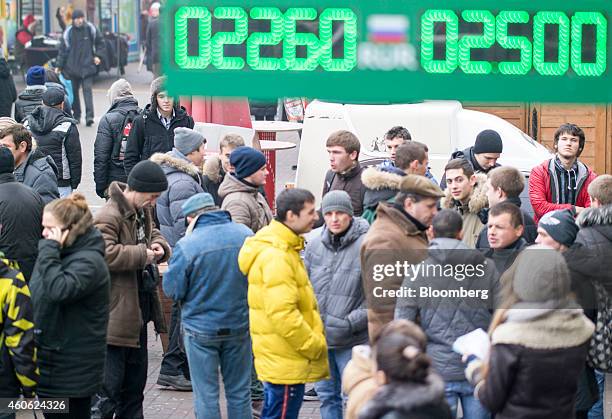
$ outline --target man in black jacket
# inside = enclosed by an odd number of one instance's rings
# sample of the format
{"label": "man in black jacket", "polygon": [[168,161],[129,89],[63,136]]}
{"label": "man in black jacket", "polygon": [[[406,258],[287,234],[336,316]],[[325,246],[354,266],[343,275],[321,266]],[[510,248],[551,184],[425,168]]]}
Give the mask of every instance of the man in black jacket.
{"label": "man in black jacket", "polygon": [[72,82],[74,96],[73,111],[74,117],[78,123],[81,116],[81,108],[79,90],[82,85],[86,111],[86,126],[91,126],[94,121],[94,110],[92,89],[93,78],[97,73],[97,66],[101,64],[101,58],[105,53],[105,46],[103,38],[95,26],[86,20],[83,11],[77,9],[72,13],[73,24],[65,30],[61,39],[60,49],[57,62],[57,71],[64,73]]}
{"label": "man in black jacket", "polygon": [[124,166],[125,150],[130,131],[133,125],[133,121],[141,112],[137,100],[134,96],[130,84],[124,79],[119,79],[111,85],[108,94],[111,105],[110,109],[100,120],[94,145],[94,178],[96,185],[96,193],[102,198],[107,198],[107,190],[112,181],[117,181],[123,183],[127,183],[127,177]]}
{"label": "man in black jacket", "polygon": [[149,9],[149,18],[146,30],[146,61],[147,69],[153,73],[154,78],[157,78],[161,76],[160,63],[160,33],[159,24],[160,2],[154,2]]}
{"label": "man in black jacket", "polygon": [[174,148],[174,128],[183,127],[193,129],[194,125],[193,117],[189,116],[184,108],[176,105],[174,99],[170,97],[165,89],[166,77],[161,77],[154,80],[151,85],[151,102],[145,108],[144,112],[135,119],[127,143],[124,164],[126,175],[128,175],[132,169],[138,162],[149,159],[155,153],[166,153]]}
{"label": "man in black jacket", "polygon": [[64,96],[63,92],[55,88],[48,88],[43,95],[43,106],[39,107],[26,119],[24,126],[31,131],[38,144],[38,149],[46,155],[51,156],[58,169],[58,187],[61,198],[69,195],[81,183],[82,163],[82,158],[79,132],[76,126],[76,121],[68,116],[62,111]]}
{"label": "man in black jacket", "polygon": [[0,97],[0,117],[10,117],[12,113],[12,107],[17,97],[16,89],[14,81],[10,72],[10,69],[7,62],[4,58],[0,57],[0,91],[4,93]]}
{"label": "man in black jacket", "polygon": [[31,276],[38,253],[38,242],[41,238],[42,232],[42,221],[43,203],[39,195],[30,188],[17,182],[13,174],[14,166],[14,159],[12,153],[5,147],[0,147],[0,218],[1,222],[0,233],[0,251],[9,259],[17,262],[27,282]]}
{"label": "man in black jacket", "polygon": [[522,238],[524,227],[524,223],[520,209],[515,205],[507,201],[498,203],[492,207],[489,212],[488,229],[488,241],[491,247],[484,252],[485,256],[492,259],[500,276],[512,265],[520,252],[527,246],[527,242]]}

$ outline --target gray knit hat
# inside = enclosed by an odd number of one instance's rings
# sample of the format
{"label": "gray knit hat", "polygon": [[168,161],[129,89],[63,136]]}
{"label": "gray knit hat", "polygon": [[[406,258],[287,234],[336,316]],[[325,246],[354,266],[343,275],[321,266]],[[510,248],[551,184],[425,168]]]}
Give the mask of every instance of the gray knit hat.
{"label": "gray knit hat", "polygon": [[329,191],[323,198],[321,206],[321,210],[323,214],[333,211],[338,211],[346,213],[353,217],[354,211],[352,204],[351,199],[347,192],[342,190]]}
{"label": "gray knit hat", "polygon": [[179,127],[174,130],[174,144],[175,148],[185,156],[196,150],[204,143],[206,143],[206,139],[198,132],[192,129],[187,128],[183,127]]}
{"label": "gray knit hat", "polygon": [[110,87],[108,91],[108,96],[111,106],[117,100],[124,98],[132,98],[134,97],[130,83],[126,79],[121,78],[113,83]]}

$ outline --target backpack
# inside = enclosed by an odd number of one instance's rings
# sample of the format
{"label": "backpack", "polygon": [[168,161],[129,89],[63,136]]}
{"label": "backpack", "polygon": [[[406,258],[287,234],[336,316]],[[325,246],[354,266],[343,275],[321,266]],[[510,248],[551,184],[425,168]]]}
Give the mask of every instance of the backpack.
{"label": "backpack", "polygon": [[612,372],[612,300],[603,285],[598,282],[592,281],[597,297],[597,314],[595,331],[589,343],[587,362],[589,366],[604,372]]}
{"label": "backpack", "polygon": [[118,135],[114,142],[113,147],[112,158],[116,161],[123,162],[125,157],[125,153],[128,139],[132,128],[134,120],[143,112],[138,108],[129,110],[125,116]]}

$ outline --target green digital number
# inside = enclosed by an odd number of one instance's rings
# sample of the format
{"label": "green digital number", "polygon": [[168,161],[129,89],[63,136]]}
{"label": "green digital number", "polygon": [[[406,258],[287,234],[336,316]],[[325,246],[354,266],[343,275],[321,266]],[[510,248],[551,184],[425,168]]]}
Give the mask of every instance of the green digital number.
{"label": "green digital number", "polygon": [[[210,45],[211,33],[211,15],[207,8],[203,7],[183,6],[175,13],[175,62],[180,68],[187,69],[196,69],[205,68],[211,63],[211,49]],[[198,37],[199,41],[198,56],[188,56],[188,19],[198,19]]]}
{"label": "green digital number", "polygon": [[[569,68],[570,62],[569,50],[570,44],[570,21],[566,14],[562,12],[552,11],[541,11],[534,16],[533,23],[533,66],[539,74],[546,76],[560,76],[566,73]],[[557,25],[559,37],[558,48],[558,59],[556,63],[552,62],[545,62],[545,27],[547,24],[552,25]]]}
{"label": "green digital number", "polygon": [[[571,37],[572,41],[571,52],[571,57],[572,68],[578,75],[592,77],[601,75],[606,71],[607,49],[607,20],[600,12],[577,12],[572,18],[572,28]],[[595,63],[582,63],[582,44],[583,26],[586,24],[596,25],[596,42]]]}
{"label": "green digital number", "polygon": [[254,70],[277,70],[281,68],[282,59],[278,58],[268,57],[262,58],[260,55],[260,45],[277,45],[283,40],[283,25],[284,21],[282,12],[278,8],[272,7],[253,7],[250,12],[250,17],[255,20],[270,20],[270,33],[255,32],[250,35],[247,41],[246,52],[246,59],[248,66]]}
{"label": "green digital number", "polygon": [[[317,11],[313,8],[289,8],[284,15],[284,33],[282,69],[300,71],[312,71],[316,69],[319,64],[319,40],[316,35],[309,33],[296,33],[296,21],[312,21],[316,19],[317,15]],[[296,52],[297,46],[306,46],[306,58],[296,58]]]}
{"label": "green digital number", "polygon": [[463,72],[467,74],[490,74],[492,70],[492,65],[486,61],[471,61],[471,49],[475,48],[484,49],[492,47],[495,42],[495,18],[491,12],[484,10],[467,10],[462,13],[463,20],[467,22],[478,23],[483,23],[483,35],[469,35],[463,36],[459,42],[459,64]]}
{"label": "green digital number", "polygon": [[529,23],[530,17],[528,13],[524,11],[501,11],[496,18],[497,36],[497,41],[502,48],[509,49],[520,49],[520,61],[516,62],[499,62],[498,69],[501,74],[512,75],[523,75],[528,73],[532,68],[532,45],[529,39],[523,36],[508,36],[508,24],[513,23]]}
{"label": "green digital number", "polygon": [[[351,9],[341,8],[327,8],[319,15],[319,27],[320,51],[319,63],[325,71],[340,71],[345,72],[350,71],[357,65],[357,18],[355,14]],[[335,21],[344,21],[344,58],[333,58],[332,43],[333,45],[333,32],[332,23]]]}
{"label": "green digital number", "polygon": [[[457,15],[451,10],[428,10],[421,16],[421,66],[429,73],[453,73],[457,68],[458,40],[459,25]],[[434,60],[434,24],[437,22],[446,22],[446,43],[445,60]]]}
{"label": "green digital number", "polygon": [[224,57],[224,45],[236,45],[243,44],[248,36],[248,16],[244,9],[237,7],[217,7],[214,11],[214,17],[218,19],[230,19],[235,20],[235,28],[234,32],[219,32],[214,35],[211,40],[212,48],[212,63],[218,70],[239,70],[244,68],[245,63],[243,58],[239,57]]}

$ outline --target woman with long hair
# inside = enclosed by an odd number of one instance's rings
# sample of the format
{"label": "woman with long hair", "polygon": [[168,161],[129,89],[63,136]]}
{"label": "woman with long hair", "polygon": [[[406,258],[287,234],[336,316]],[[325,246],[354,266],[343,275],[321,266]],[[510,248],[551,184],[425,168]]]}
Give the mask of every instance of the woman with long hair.
{"label": "woman with long hair", "polygon": [[93,226],[93,218],[83,194],[74,193],[67,197],[55,200],[45,206],[42,222],[44,239],[39,242],[39,253],[30,284],[34,311],[35,329],[40,377],[37,393],[40,397],[69,398],[69,414],[44,414],[50,418],[59,417],[81,419],[90,417],[90,400],[102,384],[106,345],[106,335],[108,319],[110,284],[108,269],[104,259],[105,247],[101,233]]}
{"label": "woman with long hair", "polygon": [[575,415],[574,406],[579,379],[586,360],[588,344],[595,327],[572,297],[570,286],[570,274],[563,256],[551,248],[543,245],[536,245],[525,249],[518,257],[513,266],[503,275],[504,296],[501,308],[496,311],[490,327],[491,348],[488,360],[479,360],[472,355],[468,357],[466,376],[475,387],[475,393],[481,403],[499,419],[519,418],[524,419],[573,419]]}

